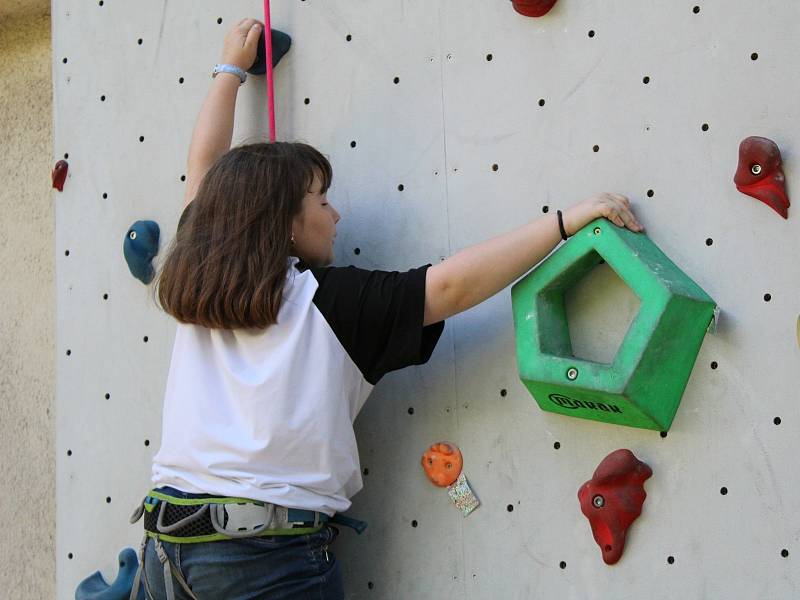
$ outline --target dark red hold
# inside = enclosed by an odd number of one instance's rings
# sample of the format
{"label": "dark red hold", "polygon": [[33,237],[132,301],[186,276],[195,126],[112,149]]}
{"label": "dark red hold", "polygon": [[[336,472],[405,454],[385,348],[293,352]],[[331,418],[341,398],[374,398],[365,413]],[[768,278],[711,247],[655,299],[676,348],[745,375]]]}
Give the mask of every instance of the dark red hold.
{"label": "dark red hold", "polygon": [[785,178],[782,168],[782,160],[779,148],[773,141],[767,138],[752,135],[741,142],[739,148],[739,160],[734,180],[738,190],[767,204],[783,217],[788,219],[788,209],[790,202],[785,189]]}
{"label": "dark red hold", "polygon": [[64,160],[59,160],[52,171],[52,187],[61,192],[63,189],[64,183],[66,179],[68,170],[68,163]]}
{"label": "dark red hold", "polygon": [[604,562],[611,565],[619,561],[623,553],[627,530],[641,513],[646,494],[643,485],[644,481],[652,476],[652,469],[646,464],[638,460],[629,449],[620,449],[608,455],[600,464],[594,473],[593,478],[582,485],[578,492],[578,496],[583,514],[589,519],[594,537],[601,549]]}
{"label": "dark red hold", "polygon": [[517,12],[525,16],[534,17],[539,17],[544,15],[551,10],[557,1],[558,0],[512,0],[512,5]]}

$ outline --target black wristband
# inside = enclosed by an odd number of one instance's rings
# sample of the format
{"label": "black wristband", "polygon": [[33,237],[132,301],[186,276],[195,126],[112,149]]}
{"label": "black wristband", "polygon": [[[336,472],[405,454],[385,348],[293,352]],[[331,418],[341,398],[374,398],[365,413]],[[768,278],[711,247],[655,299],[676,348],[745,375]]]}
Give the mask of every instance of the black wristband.
{"label": "black wristband", "polygon": [[568,236],[564,227],[562,212],[561,210],[557,210],[558,221],[560,233],[563,240],[567,240],[569,236]]}

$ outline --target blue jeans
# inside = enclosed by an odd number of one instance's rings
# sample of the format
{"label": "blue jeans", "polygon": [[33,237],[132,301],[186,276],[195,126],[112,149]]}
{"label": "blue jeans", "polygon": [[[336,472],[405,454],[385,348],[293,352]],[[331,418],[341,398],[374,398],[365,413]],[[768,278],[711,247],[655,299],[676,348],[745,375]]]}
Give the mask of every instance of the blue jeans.
{"label": "blue jeans", "polygon": [[[318,533],[284,536],[268,536],[200,543],[182,544],[161,542],[172,564],[177,568],[199,600],[311,600],[342,600],[344,596],[340,567],[329,547],[339,532],[336,528],[326,525]],[[146,596],[155,600],[166,599],[163,567],[156,553],[154,540],[149,538],[145,551],[143,580],[146,576]],[[188,600],[188,596],[173,576],[176,600]],[[200,495],[180,493],[184,497],[195,497]]]}

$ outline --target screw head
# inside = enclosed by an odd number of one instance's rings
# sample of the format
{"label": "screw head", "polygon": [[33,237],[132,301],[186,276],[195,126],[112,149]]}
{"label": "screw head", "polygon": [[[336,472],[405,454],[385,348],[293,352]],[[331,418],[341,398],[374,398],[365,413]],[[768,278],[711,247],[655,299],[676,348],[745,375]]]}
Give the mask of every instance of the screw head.
{"label": "screw head", "polygon": [[601,495],[597,495],[593,497],[592,502],[595,508],[602,508],[605,504],[605,500],[603,496]]}
{"label": "screw head", "polygon": [[753,164],[751,168],[751,173],[754,175],[759,175],[762,171],[762,166],[758,164]]}
{"label": "screw head", "polygon": [[570,380],[574,380],[576,379],[578,375],[578,370],[573,367],[567,370],[567,378]]}

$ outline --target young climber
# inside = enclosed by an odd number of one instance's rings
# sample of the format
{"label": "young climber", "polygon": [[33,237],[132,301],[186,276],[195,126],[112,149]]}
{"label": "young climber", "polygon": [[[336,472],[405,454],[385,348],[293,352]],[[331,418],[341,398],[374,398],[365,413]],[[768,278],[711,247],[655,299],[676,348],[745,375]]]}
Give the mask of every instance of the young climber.
{"label": "young climber", "polygon": [[189,151],[185,207],[175,236],[158,275],[156,290],[159,305],[178,321],[164,400],[161,445],[153,461],[153,487],[135,517],[145,516],[143,584],[151,598],[327,598],[343,598],[341,571],[329,547],[338,532],[330,523],[361,526],[341,516],[362,484],[353,421],[376,383],[388,372],[428,361],[448,318],[487,299],[530,270],[564,238],[599,216],[635,231],[642,230],[624,195],[596,194],[562,213],[545,215],[508,233],[466,249],[433,266],[425,265],[403,272],[370,271],[352,267],[331,267],[339,214],[326,195],[333,175],[328,160],[310,145],[298,143],[252,143],[230,149],[236,96],[241,82],[238,73],[253,64],[261,23],[245,18],[225,36],[221,62],[234,67],[216,75],[197,119]]}

